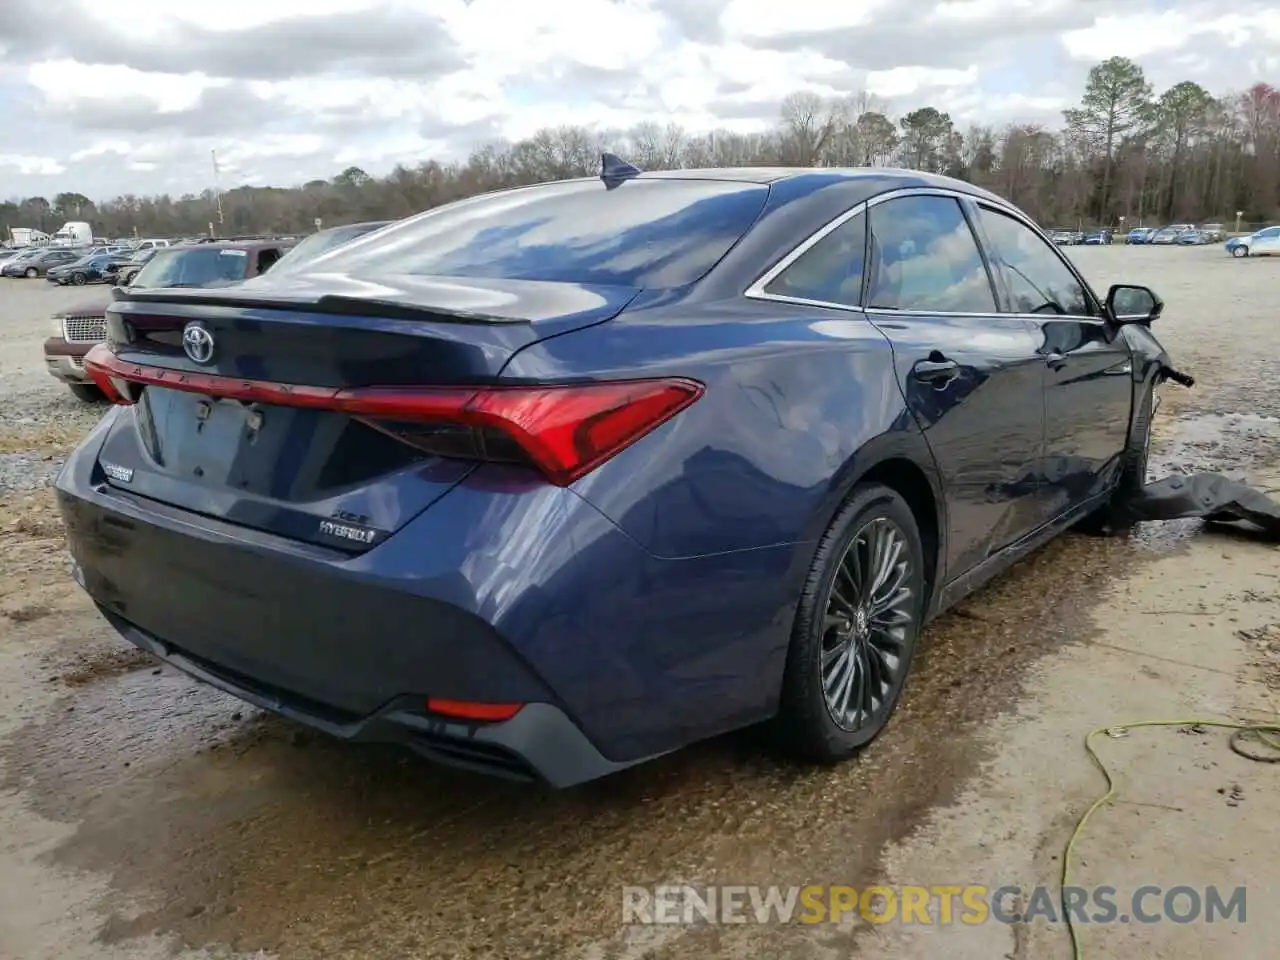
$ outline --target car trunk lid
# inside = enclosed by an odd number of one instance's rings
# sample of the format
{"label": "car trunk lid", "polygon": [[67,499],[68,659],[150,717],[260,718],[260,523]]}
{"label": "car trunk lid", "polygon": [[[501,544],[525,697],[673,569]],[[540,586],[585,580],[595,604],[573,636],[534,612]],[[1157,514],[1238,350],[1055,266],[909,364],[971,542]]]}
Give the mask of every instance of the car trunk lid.
{"label": "car trunk lid", "polygon": [[109,431],[99,456],[105,482],[183,509],[298,540],[358,552],[373,547],[425,509],[475,468],[475,458],[450,456],[451,445],[486,441],[458,423],[437,428],[401,423],[399,394],[411,395],[415,404],[458,399],[497,382],[502,368],[517,350],[541,338],[607,320],[623,310],[638,290],[547,282],[434,278],[354,279],[308,275],[304,280],[235,288],[119,292],[108,311],[107,342],[87,358],[91,375],[128,402]]}

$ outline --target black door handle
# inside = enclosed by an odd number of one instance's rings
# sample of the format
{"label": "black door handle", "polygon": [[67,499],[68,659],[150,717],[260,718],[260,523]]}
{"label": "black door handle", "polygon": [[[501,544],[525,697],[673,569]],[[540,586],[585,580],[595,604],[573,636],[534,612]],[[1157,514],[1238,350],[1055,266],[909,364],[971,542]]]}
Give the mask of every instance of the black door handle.
{"label": "black door handle", "polygon": [[1045,362],[1052,370],[1057,371],[1062,369],[1067,364],[1067,357],[1063,354],[1055,352],[1051,352],[1045,356]]}
{"label": "black door handle", "polygon": [[948,359],[931,359],[918,361],[913,367],[912,371],[915,378],[924,382],[939,383],[944,385],[957,377],[959,373],[959,365],[956,361]]}

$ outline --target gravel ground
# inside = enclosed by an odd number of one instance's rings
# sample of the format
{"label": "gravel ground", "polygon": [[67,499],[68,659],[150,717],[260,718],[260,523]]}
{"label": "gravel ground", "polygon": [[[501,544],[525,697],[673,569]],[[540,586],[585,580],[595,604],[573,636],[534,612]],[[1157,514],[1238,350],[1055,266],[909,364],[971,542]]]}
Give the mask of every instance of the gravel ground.
{"label": "gravel ground", "polygon": [[[111,633],[70,579],[46,481],[69,445],[102,411],[79,403],[43,372],[39,348],[51,312],[89,294],[19,280],[0,287],[0,735],[0,957],[28,960],[148,960],[165,957],[396,958],[812,958],[1049,958],[1070,956],[1061,928],[857,926],[624,927],[620,909],[622,885],[683,882],[743,884],[1052,883],[1074,820],[1102,789],[1079,744],[1087,729],[1140,716],[1266,715],[1280,613],[1280,550],[1188,524],[1153,525],[1133,538],[1061,537],[929,627],[896,721],[857,761],[831,770],[797,769],[770,757],[750,735],[721,738],[574,791],[552,794],[427,766],[392,750],[356,749],[314,737],[140,657]],[[1162,470],[1219,469],[1269,489],[1280,485],[1280,399],[1274,388],[1280,260],[1231,261],[1217,248],[1077,248],[1071,254],[1099,287],[1122,280],[1153,285],[1169,305],[1156,330],[1179,366],[1201,381],[1193,392],[1167,387],[1153,452]],[[1216,738],[1154,734],[1109,744],[1123,803],[1099,812],[1085,841],[1081,883],[1250,884],[1250,899],[1264,905],[1280,887],[1280,839],[1267,797],[1280,793],[1280,766],[1239,762]],[[1088,957],[1274,956],[1277,923],[1258,908],[1244,925],[1091,928]]]}

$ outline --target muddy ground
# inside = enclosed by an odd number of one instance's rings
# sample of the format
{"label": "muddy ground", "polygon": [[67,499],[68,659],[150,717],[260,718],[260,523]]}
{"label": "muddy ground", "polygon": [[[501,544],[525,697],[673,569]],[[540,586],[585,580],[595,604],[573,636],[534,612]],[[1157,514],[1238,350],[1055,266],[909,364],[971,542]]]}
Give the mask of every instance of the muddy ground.
{"label": "muddy ground", "polygon": [[[1236,534],[1204,531],[1196,521],[1152,526],[1122,540],[1065,536],[931,626],[903,705],[890,730],[856,761],[836,770],[811,771],[775,761],[749,733],[722,739],[560,795],[433,768],[394,751],[330,744],[149,662],[113,637],[71,581],[45,481],[72,439],[95,417],[42,373],[38,349],[50,311],[84,295],[24,281],[0,282],[0,959],[39,960],[220,956],[303,958],[826,958],[1051,958],[1072,956],[1060,924],[623,927],[621,887],[636,884],[1055,884],[1073,822],[1105,787],[1080,747],[1088,729],[1146,717],[1274,718],[1280,689],[1280,550]],[[1176,728],[1139,731],[1098,748],[1116,771],[1121,801],[1097,814],[1080,845],[1079,884],[1248,887],[1250,910],[1245,924],[1094,925],[1081,933],[1087,957],[1191,957],[1224,947],[1233,957],[1269,957],[1280,926],[1266,909],[1280,891],[1279,765],[1251,764],[1227,750],[1224,733]],[[1162,470],[1217,470],[1280,491],[1280,404],[1273,367],[1280,354],[1280,260],[1230,261],[1219,249],[1082,248],[1072,254],[1099,286],[1121,279],[1154,285],[1169,305],[1156,329],[1179,363],[1201,380],[1192,393],[1166,387],[1155,452]]]}

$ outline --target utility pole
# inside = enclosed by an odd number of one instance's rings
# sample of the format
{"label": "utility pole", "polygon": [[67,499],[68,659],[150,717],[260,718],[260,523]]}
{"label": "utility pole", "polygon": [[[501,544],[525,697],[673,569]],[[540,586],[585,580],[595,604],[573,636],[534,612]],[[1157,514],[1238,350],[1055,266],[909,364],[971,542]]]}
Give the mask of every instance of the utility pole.
{"label": "utility pole", "polygon": [[220,229],[224,224],[224,219],[220,186],[220,176],[218,164],[216,156],[216,150],[211,150],[211,154],[214,180],[214,187],[216,207],[218,222]]}

